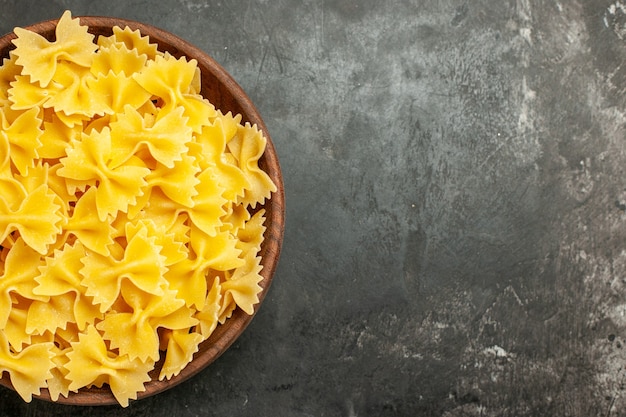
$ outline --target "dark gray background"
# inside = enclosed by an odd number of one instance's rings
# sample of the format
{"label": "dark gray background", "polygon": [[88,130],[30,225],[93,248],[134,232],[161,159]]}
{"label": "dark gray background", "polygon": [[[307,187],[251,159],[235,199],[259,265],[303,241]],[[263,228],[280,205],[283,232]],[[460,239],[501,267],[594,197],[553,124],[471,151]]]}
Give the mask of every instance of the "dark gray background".
{"label": "dark gray background", "polygon": [[407,0],[403,1],[305,0],[16,1],[0,0],[0,32],[59,16],[67,8],[77,15],[108,15],[138,20],[171,31],[209,53],[232,74],[254,101],[267,124],[281,159],[286,186],[287,228],[281,261],[268,297],[247,331],[218,361],[191,380],[161,395],[132,403],[130,407],[70,408],[35,400],[27,405],[9,389],[0,388],[0,414],[8,416],[376,416],[626,416],[626,155],[624,144],[626,113],[626,2],[607,0]]}

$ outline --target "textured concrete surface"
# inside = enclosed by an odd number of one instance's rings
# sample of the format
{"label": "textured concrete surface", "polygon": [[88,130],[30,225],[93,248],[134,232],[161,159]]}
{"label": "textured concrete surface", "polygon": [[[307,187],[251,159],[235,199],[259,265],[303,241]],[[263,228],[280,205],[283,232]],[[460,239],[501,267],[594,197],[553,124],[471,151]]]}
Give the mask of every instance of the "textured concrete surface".
{"label": "textured concrete surface", "polygon": [[223,416],[626,416],[626,154],[624,150],[626,118],[626,2],[607,0],[411,0],[386,2],[345,0],[129,1],[0,1],[0,31],[58,16],[68,7],[76,15],[110,15],[138,20],[165,28],[206,50],[229,71],[256,102],[272,134],[284,169],[287,203],[287,229],[282,259],[270,294],[248,330],[225,355],[195,378],[159,396],[135,402],[125,410],[115,407],[74,409],[38,401],[25,405],[13,392],[0,388],[0,415],[51,416]]}

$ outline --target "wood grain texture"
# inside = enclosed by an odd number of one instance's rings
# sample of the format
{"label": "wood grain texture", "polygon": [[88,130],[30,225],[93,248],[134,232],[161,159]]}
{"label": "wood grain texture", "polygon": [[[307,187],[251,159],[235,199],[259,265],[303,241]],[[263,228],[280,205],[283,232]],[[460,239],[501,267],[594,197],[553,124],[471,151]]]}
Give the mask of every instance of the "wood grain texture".
{"label": "wood grain texture", "polygon": [[[198,373],[224,353],[246,328],[258,310],[268,291],[279,260],[283,240],[285,211],[282,173],[277,154],[267,128],[255,106],[241,87],[216,61],[201,50],[182,39],[156,27],[125,19],[89,16],[80,18],[81,24],[88,26],[90,33],[96,36],[111,36],[113,26],[128,27],[133,30],[139,30],[142,35],[149,36],[151,42],[156,43],[160,51],[169,53],[178,58],[184,56],[191,59],[196,59],[201,72],[201,94],[217,108],[226,113],[241,114],[243,123],[247,122],[257,125],[267,139],[266,151],[259,162],[259,166],[266,171],[278,189],[264,205],[256,207],[266,209],[266,230],[260,253],[263,268],[261,274],[263,279],[259,284],[262,288],[254,315],[249,315],[237,308],[230,319],[218,326],[209,338],[201,344],[193,360],[176,376],[164,381],[159,381],[158,376],[163,360],[159,361],[151,374],[152,380],[145,385],[145,391],[138,393],[138,399],[154,395],[170,388]],[[65,404],[92,406],[118,404],[110,391],[106,386],[102,388],[82,389],[66,398],[61,396],[57,402]],[[24,27],[41,35],[51,41],[54,40],[57,20],[49,20]],[[0,38],[0,59],[8,57],[10,49],[15,48],[11,42],[16,37],[14,33],[10,33]],[[11,383],[6,372],[0,380],[0,384],[12,388]],[[38,398],[45,400],[51,400],[48,391],[43,389]]]}

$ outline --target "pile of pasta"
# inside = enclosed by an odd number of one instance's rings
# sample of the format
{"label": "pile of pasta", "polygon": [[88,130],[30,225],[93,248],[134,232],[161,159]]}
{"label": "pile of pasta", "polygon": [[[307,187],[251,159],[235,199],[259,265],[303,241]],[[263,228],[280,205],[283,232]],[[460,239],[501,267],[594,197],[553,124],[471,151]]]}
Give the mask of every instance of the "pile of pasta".
{"label": "pile of pasta", "polygon": [[54,42],[24,28],[15,28],[14,47],[0,65],[0,368],[26,402],[46,388],[54,401],[82,388],[109,386],[117,401],[124,407],[143,390],[157,362],[162,363],[159,380],[173,378],[189,363],[201,343],[238,308],[251,315],[259,299],[262,264],[259,252],[263,240],[265,212],[261,206],[277,187],[258,164],[267,142],[256,126],[241,123],[240,115],[224,114],[201,95],[198,61],[161,52],[147,37],[128,28],[114,27],[112,36],[95,37],[67,10],[58,21]]}

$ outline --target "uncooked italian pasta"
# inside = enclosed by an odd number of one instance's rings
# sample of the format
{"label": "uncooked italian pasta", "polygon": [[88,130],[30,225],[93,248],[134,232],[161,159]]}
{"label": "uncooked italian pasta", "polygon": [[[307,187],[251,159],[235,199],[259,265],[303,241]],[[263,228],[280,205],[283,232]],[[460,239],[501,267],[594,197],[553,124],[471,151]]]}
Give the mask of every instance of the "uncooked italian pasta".
{"label": "uncooked italian pasta", "polygon": [[115,26],[112,35],[96,38],[67,10],[58,21],[54,42],[23,28],[15,28],[14,48],[0,66],[0,372],[8,374],[16,391],[27,401],[47,387],[53,401],[83,388],[109,386],[117,401],[124,407],[141,392],[157,362],[161,361],[160,380],[176,376],[192,359],[200,344],[238,308],[252,315],[261,289],[261,260],[259,253],[265,229],[265,212],[261,206],[277,188],[258,164],[267,142],[256,126],[241,123],[240,115],[225,114],[200,95],[200,71],[195,60],[164,53],[137,31]]}

